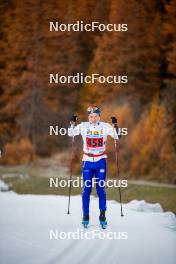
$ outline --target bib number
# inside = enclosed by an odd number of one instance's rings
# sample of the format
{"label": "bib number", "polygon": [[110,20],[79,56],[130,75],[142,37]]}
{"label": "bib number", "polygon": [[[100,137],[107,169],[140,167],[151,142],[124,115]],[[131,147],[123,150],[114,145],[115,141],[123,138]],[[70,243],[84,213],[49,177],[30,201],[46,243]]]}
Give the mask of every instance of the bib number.
{"label": "bib number", "polygon": [[103,146],[103,138],[86,138],[86,143],[88,148],[98,148]]}

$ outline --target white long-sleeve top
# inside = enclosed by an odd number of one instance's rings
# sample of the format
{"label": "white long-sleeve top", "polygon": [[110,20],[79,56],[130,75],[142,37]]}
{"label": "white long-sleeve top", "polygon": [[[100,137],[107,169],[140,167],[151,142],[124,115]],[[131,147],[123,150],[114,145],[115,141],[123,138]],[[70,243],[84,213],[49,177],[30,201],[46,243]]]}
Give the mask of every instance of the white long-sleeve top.
{"label": "white long-sleeve top", "polygon": [[[81,135],[83,140],[83,152],[84,152],[82,161],[98,161],[103,158],[107,158],[107,155],[105,154],[107,137],[109,135],[115,139],[119,139],[118,135],[115,128],[114,127],[107,123],[103,122],[98,122],[95,124],[88,122],[83,122],[74,127],[72,125],[68,130],[68,135],[71,137],[78,136],[76,135]],[[93,157],[86,155],[86,153],[96,155]],[[100,154],[104,154],[100,156],[95,156]]]}

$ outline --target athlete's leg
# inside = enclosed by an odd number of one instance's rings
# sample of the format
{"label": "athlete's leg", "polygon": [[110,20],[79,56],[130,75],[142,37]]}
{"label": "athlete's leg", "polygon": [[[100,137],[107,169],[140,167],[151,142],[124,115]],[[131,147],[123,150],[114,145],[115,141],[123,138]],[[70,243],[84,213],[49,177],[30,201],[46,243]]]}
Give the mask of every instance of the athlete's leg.
{"label": "athlete's leg", "polygon": [[106,190],[105,186],[106,174],[106,158],[105,160],[104,158],[95,163],[95,169],[96,185],[96,189],[99,199],[99,207],[100,211],[106,211]]}
{"label": "athlete's leg", "polygon": [[92,180],[94,172],[94,170],[92,166],[92,162],[87,161],[83,161],[82,164],[82,168],[83,184],[82,199],[82,203],[83,215],[89,215],[89,208],[90,200],[90,196],[92,189]]}

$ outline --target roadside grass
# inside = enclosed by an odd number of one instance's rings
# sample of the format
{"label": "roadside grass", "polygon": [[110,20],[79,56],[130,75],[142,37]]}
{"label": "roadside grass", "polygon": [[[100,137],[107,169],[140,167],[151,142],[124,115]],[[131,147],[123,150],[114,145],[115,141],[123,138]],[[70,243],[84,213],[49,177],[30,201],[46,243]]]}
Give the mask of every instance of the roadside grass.
{"label": "roadside grass", "polygon": [[[162,187],[158,186],[140,185],[132,183],[129,183],[127,188],[121,188],[122,192],[122,197],[124,204],[132,200],[144,200],[151,203],[160,203],[165,211],[173,211],[176,215],[176,188]],[[12,190],[19,194],[54,195],[68,195],[69,188],[67,187],[61,188],[63,187],[50,187],[50,179],[46,177],[7,177],[2,180],[9,185]],[[119,195],[118,188],[112,187],[114,188],[107,188],[107,200],[114,200],[119,201]],[[71,194],[74,195],[80,195],[82,191],[82,187],[72,187]],[[93,188],[92,195],[97,196],[95,188]]]}

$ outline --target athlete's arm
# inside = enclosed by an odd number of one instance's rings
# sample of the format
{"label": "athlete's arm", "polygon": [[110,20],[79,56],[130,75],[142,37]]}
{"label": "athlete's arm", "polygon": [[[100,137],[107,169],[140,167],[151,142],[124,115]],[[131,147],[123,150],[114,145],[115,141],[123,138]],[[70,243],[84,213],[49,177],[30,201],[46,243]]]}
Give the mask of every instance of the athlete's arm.
{"label": "athlete's arm", "polygon": [[68,136],[72,137],[75,136],[82,134],[81,133],[81,124],[79,124],[75,126],[72,124],[71,123],[71,127],[68,128]]}

